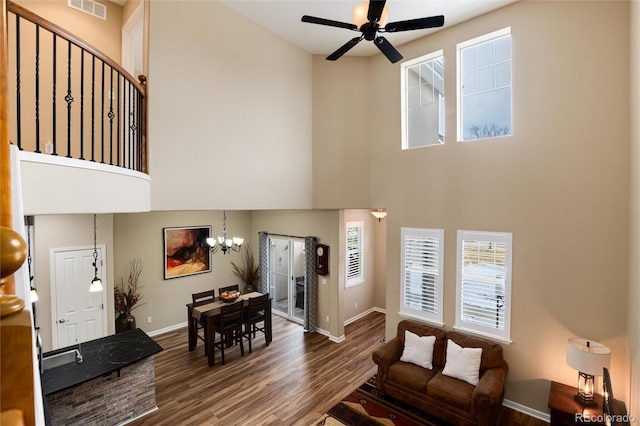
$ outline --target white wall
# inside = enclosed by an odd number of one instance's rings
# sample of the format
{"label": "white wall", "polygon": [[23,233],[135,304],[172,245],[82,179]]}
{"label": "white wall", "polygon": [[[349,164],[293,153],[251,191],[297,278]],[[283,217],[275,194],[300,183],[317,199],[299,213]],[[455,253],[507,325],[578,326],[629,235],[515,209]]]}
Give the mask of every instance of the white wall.
{"label": "white wall", "polygon": [[160,1],[150,3],[149,102],[149,168],[152,179],[151,203],[153,211],[164,210],[311,208],[311,55],[290,43],[239,16],[216,2],[198,2]]}
{"label": "white wall", "polygon": [[150,207],[150,190],[151,184],[149,176],[142,173],[100,163],[22,151],[18,154],[21,164],[20,168],[24,215],[39,215],[76,213],[107,213],[148,211]]}

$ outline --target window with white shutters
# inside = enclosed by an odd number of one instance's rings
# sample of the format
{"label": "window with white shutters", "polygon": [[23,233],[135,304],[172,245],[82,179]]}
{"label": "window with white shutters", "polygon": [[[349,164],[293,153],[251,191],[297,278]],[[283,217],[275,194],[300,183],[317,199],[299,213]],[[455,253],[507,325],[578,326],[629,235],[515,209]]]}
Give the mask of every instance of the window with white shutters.
{"label": "window with white shutters", "polygon": [[510,337],[511,264],[512,242],[512,235],[508,233],[499,233],[458,231],[456,318],[455,328],[509,342]]}
{"label": "window with white shutters", "polygon": [[413,317],[431,322],[438,325],[443,325],[442,300],[444,231],[432,229],[401,228],[401,297],[400,316]]}
{"label": "window with white shutters", "polygon": [[363,222],[359,222],[348,222],[346,225],[346,239],[347,243],[346,252],[346,287],[352,286],[364,282],[363,269],[363,252],[362,248],[363,236]]}

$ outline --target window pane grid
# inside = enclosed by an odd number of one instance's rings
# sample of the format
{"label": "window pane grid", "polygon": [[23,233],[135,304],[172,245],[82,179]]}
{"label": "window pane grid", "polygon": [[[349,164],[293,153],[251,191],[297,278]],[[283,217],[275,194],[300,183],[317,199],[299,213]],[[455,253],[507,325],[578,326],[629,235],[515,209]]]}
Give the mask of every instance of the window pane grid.
{"label": "window pane grid", "polygon": [[511,89],[512,85],[511,64],[511,36],[508,29],[496,33],[493,39],[491,35],[480,37],[474,45],[473,40],[459,45],[459,53],[461,78],[459,92],[461,109],[459,113],[459,140],[465,141],[469,140],[511,135],[512,120],[511,115]]}
{"label": "window pane grid", "polygon": [[442,144],[444,140],[444,64],[440,51],[435,54],[429,55],[423,60],[407,64],[402,67],[404,85],[403,90],[403,149]]}

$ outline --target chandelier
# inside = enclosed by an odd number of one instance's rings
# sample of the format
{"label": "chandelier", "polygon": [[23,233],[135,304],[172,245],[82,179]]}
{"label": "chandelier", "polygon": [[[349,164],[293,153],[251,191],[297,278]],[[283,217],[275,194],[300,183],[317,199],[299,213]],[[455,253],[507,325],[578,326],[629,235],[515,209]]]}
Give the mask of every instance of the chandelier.
{"label": "chandelier", "polygon": [[243,238],[234,237],[230,238],[227,238],[226,220],[226,211],[223,211],[223,235],[217,237],[217,239],[210,237],[205,240],[209,246],[211,253],[215,253],[220,249],[224,255],[231,250],[239,252],[243,243]]}

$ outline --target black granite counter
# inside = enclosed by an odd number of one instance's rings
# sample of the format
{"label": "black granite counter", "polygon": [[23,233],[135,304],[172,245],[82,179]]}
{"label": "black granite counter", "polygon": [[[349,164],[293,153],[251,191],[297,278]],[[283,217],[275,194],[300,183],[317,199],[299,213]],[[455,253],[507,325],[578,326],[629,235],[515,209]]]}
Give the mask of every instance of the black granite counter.
{"label": "black granite counter", "polygon": [[[83,359],[82,363],[70,363],[49,369],[44,371],[41,377],[43,391],[46,396],[118,370],[142,360],[162,351],[161,347],[143,331],[139,329],[135,329],[91,341],[85,342],[80,345],[80,351]],[[75,345],[46,353],[44,357],[79,347]]]}

